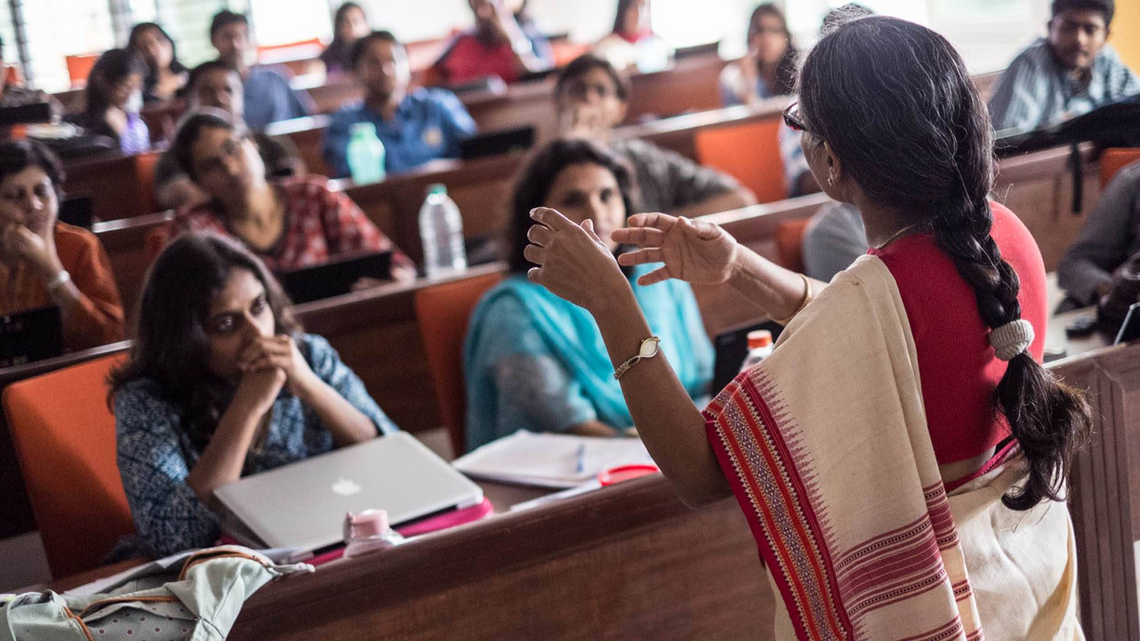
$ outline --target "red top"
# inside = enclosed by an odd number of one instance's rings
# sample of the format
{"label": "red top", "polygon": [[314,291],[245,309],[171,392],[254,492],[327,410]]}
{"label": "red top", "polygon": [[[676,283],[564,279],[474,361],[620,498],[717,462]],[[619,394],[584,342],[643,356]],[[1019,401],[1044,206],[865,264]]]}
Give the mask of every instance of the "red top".
{"label": "red top", "polygon": [[[989,450],[1010,434],[1008,424],[995,407],[993,394],[1008,365],[996,358],[987,338],[989,329],[979,314],[973,289],[959,275],[953,261],[937,247],[931,233],[900,238],[882,250],[869,250],[886,264],[897,283],[915,341],[924,402],[929,430],[937,460],[940,465],[973,458]],[[1019,276],[1022,317],[1033,325],[1035,336],[1029,352],[1039,363],[1043,357],[1047,318],[1046,281],[1044,265],[1037,244],[1022,222],[1004,206],[991,202],[995,221],[991,234],[1003,256]]]}
{"label": "red top", "polygon": [[[124,335],[124,312],[109,259],[97,236],[88,230],[56,221],[54,232],[57,256],[81,295],[79,301],[63,319],[63,346],[70,350],[88,349],[122,340]],[[0,287],[0,316],[55,304],[42,281],[25,262],[21,261],[14,269],[0,262],[0,283],[9,283],[8,287]]]}
{"label": "red top", "polygon": [[506,42],[490,45],[484,44],[471,32],[458,37],[438,65],[445,75],[449,84],[462,84],[490,76],[497,76],[507,83],[515,82],[520,76],[511,44]]}
{"label": "red top", "polygon": [[[304,178],[288,179],[275,185],[284,194],[287,205],[282,234],[270,248],[258,248],[246,244],[272,271],[289,270],[321,264],[338,255],[366,251],[392,251],[393,265],[414,265],[366,216],[355,203],[343,193],[330,191],[324,178],[312,176]],[[175,234],[190,231],[207,231],[234,237],[222,212],[211,201],[177,212],[173,226]]]}

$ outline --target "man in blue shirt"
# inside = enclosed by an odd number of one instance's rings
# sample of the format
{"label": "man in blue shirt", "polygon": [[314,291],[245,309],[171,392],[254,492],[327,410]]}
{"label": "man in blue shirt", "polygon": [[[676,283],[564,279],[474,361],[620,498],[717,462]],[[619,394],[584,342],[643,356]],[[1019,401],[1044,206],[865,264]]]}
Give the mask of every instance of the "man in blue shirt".
{"label": "man in blue shirt", "polygon": [[460,141],[474,134],[477,126],[460,101],[451,93],[444,90],[419,88],[409,91],[410,69],[405,49],[389,31],[376,31],[355,42],[351,58],[354,72],[365,89],[365,100],[361,103],[347,106],[335,113],[324,140],[324,158],[336,177],[345,177],[351,174],[346,157],[352,124],[367,122],[375,125],[377,135],[385,147],[386,171],[391,174],[406,172],[434,159],[458,157]]}
{"label": "man in blue shirt", "polygon": [[1086,113],[1140,92],[1140,81],[1106,42],[1114,12],[1114,0],[1052,0],[1052,18],[1048,24],[1048,36],[1040,39],[1021,52],[999,79],[989,103],[990,113],[995,130],[1031,131],[1052,125],[1066,118]]}
{"label": "man in blue shirt", "polygon": [[275,70],[262,67],[250,68],[250,60],[254,55],[250,37],[248,20],[245,16],[224,9],[213,17],[210,30],[211,43],[218,52],[220,61],[238,72],[242,80],[246,124],[253,130],[261,130],[273,122],[307,116],[312,112],[312,103],[308,95],[294,91],[285,77]]}

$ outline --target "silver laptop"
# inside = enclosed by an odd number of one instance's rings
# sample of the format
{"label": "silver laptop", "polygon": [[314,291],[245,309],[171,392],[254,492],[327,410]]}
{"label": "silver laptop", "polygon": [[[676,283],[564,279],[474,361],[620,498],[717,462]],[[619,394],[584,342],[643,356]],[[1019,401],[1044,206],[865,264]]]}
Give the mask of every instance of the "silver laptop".
{"label": "silver laptop", "polygon": [[391,524],[398,526],[438,513],[478,505],[483,499],[482,489],[405,431],[393,434],[241,479],[217,488],[214,495],[227,510],[224,529],[247,545],[260,543],[272,548],[300,548],[315,550],[341,542],[345,513],[373,509],[386,509]]}

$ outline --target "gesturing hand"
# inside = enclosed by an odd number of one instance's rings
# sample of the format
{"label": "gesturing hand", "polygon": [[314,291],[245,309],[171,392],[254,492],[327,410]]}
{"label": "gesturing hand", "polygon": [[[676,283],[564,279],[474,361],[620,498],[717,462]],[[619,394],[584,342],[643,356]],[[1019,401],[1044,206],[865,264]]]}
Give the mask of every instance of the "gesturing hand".
{"label": "gesturing hand", "polygon": [[621,255],[617,261],[622,265],[631,266],[640,264],[662,262],[663,266],[637,280],[642,285],[649,285],[673,278],[697,284],[714,284],[728,281],[738,248],[735,239],[716,224],[656,213],[632,215],[627,222],[627,228],[614,231],[612,237],[616,242],[637,246],[637,250]]}
{"label": "gesturing hand", "polygon": [[528,277],[532,282],[542,285],[559,297],[593,312],[599,305],[629,286],[610,251],[594,232],[592,221],[588,219],[579,226],[554,209],[538,208],[530,213],[535,223],[528,232],[529,245],[524,250],[525,258],[538,266],[529,270]]}

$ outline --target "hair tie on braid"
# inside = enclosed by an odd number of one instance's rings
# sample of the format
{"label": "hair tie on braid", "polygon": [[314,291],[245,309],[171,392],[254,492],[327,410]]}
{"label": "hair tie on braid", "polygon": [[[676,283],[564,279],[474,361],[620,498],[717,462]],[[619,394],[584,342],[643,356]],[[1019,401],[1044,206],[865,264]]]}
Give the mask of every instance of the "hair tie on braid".
{"label": "hair tie on braid", "polygon": [[995,354],[998,359],[1008,362],[1026,350],[1032,342],[1035,335],[1033,327],[1027,320],[1019,319],[991,330],[988,337],[989,342],[995,350]]}

